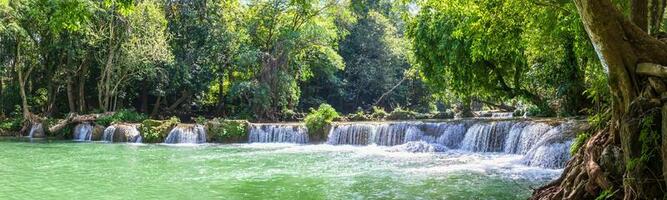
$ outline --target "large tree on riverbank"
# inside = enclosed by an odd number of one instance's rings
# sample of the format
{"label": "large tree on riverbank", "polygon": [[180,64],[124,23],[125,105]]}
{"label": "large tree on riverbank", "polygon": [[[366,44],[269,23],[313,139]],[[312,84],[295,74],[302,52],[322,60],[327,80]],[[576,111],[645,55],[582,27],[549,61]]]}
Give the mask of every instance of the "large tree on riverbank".
{"label": "large tree on riverbank", "polygon": [[590,199],[600,195],[628,199],[664,199],[666,184],[664,176],[667,171],[667,107],[664,100],[667,95],[664,81],[667,75],[667,43],[664,38],[660,39],[658,33],[665,9],[665,0],[631,0],[630,17],[625,16],[611,0],[575,0],[578,11],[602,63],[607,69],[611,94],[611,118],[605,128],[593,135],[584,145],[568,164],[561,178],[550,184],[535,191],[534,199]]}

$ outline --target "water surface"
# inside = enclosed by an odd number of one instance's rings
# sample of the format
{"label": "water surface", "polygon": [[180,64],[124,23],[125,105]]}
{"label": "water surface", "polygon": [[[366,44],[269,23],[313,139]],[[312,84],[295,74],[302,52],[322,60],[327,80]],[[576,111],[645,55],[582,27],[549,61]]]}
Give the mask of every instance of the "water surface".
{"label": "water surface", "polygon": [[558,176],[562,170],[545,169],[520,165],[522,156],[498,153],[472,153],[453,149],[443,153],[419,153],[393,152],[390,147],[368,146],[350,146],[278,144],[186,145],[83,143],[52,141],[21,142],[6,140],[0,140],[0,151],[3,155],[0,159],[0,199],[525,199],[531,194],[531,189]]}

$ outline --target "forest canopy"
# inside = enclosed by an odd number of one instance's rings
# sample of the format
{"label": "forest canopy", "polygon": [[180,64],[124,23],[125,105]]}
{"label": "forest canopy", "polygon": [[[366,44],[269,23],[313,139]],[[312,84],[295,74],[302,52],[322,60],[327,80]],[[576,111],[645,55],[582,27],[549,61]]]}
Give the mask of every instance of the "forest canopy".
{"label": "forest canopy", "polygon": [[569,116],[586,114],[607,104],[606,77],[572,3],[544,4],[534,1],[476,1],[312,0],[301,1],[285,0],[183,0],[171,1],[149,0],[16,0],[0,3],[0,92],[3,116],[14,117],[33,113],[47,117],[57,117],[72,113],[94,113],[129,109],[159,118],[174,116],[213,116],[274,121],[302,118],[304,113],[326,102],[342,113],[372,112],[375,107],[390,111],[398,108],[424,113],[458,112],[463,116],[472,116],[471,110],[489,109],[545,116]]}

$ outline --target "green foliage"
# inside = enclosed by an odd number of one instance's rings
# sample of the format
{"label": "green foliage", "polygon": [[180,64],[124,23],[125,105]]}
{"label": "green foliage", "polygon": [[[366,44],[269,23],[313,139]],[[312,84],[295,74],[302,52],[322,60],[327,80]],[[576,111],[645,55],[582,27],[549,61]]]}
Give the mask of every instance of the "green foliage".
{"label": "green foliage", "polygon": [[338,113],[331,105],[327,104],[321,104],[318,109],[311,109],[310,113],[306,116],[304,120],[307,128],[308,128],[309,134],[322,134],[325,127],[326,126],[331,124],[335,118],[339,117]]}
{"label": "green foliage", "polygon": [[194,120],[196,124],[198,124],[203,125],[207,123],[207,119],[205,117],[201,116],[197,116]]}
{"label": "green foliage", "polygon": [[617,190],[613,190],[613,188],[609,188],[602,191],[595,199],[596,200],[601,200],[614,199],[614,196],[617,192]]}
{"label": "green foliage", "polygon": [[590,137],[590,134],[583,132],[585,133],[579,133],[572,144],[570,148],[570,153],[571,155],[575,155],[579,150],[587,141]]}
{"label": "green foliage", "polygon": [[604,112],[595,113],[594,115],[589,116],[587,120],[593,130],[599,130],[605,127],[610,120],[611,118],[611,112],[608,110]]}
{"label": "green foliage", "polygon": [[661,142],[660,126],[655,124],[655,115],[650,115],[641,119],[640,126],[640,131],[639,140],[641,143],[641,153],[640,162],[645,163],[649,162],[650,160],[655,158],[659,155],[661,146]]}
{"label": "green foliage", "polygon": [[379,120],[383,119],[388,115],[384,108],[379,107],[375,106],[373,107],[372,108],[372,112],[370,117],[373,119],[375,119]]}
{"label": "green foliage", "polygon": [[22,129],[23,121],[24,121],[21,115],[17,115],[16,117],[11,118],[7,118],[3,120],[0,121],[0,131],[4,131],[15,132],[20,131],[21,127]]}
{"label": "green foliage", "polygon": [[95,122],[96,124],[104,126],[108,126],[112,124],[122,122],[135,123],[143,121],[148,118],[147,117],[146,115],[132,110],[122,110],[115,112],[111,115],[98,118]]}
{"label": "green foliage", "polygon": [[180,123],[180,120],[176,117],[172,117],[167,120],[154,120],[150,119],[144,120],[141,124],[140,132],[142,135],[144,141],[148,143],[152,143],[161,142],[165,139],[173,127]]}
{"label": "green foliage", "polygon": [[213,141],[222,142],[239,142],[243,140],[243,138],[247,138],[247,121],[237,120],[231,120],[217,119],[217,118],[212,120],[207,124],[208,132],[211,136]]}
{"label": "green foliage", "polygon": [[395,109],[386,116],[385,119],[390,120],[414,120],[418,114],[416,112],[399,107]]}
{"label": "green foliage", "polygon": [[355,113],[350,114],[347,118],[352,121],[366,121],[370,120],[370,117],[368,115],[367,116],[363,110],[359,110]]}

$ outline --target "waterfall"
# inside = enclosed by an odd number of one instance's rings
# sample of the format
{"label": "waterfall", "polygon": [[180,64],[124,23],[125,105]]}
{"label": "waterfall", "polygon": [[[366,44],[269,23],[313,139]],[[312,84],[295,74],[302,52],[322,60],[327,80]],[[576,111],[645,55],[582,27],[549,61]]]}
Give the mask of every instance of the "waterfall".
{"label": "waterfall", "polygon": [[476,152],[498,152],[503,150],[504,145],[507,134],[510,130],[512,123],[504,121],[505,122],[478,123],[469,128],[461,144],[461,149]]}
{"label": "waterfall", "polygon": [[327,142],[329,144],[336,145],[340,144],[361,145],[366,145],[371,144],[372,141],[370,139],[375,131],[375,126],[368,124],[342,124],[340,125],[334,125],[330,131]]}
{"label": "waterfall", "polygon": [[118,124],[116,125],[112,125],[106,128],[103,133],[102,141],[111,142],[121,142],[138,143],[142,143],[142,137],[136,126],[137,125],[130,125]]}
{"label": "waterfall", "polygon": [[570,158],[570,147],[573,142],[571,138],[573,136],[574,124],[570,122],[567,122],[553,128],[542,134],[526,153],[523,160],[526,165],[543,167],[548,168],[562,168]]}
{"label": "waterfall", "polygon": [[302,125],[273,124],[250,124],[250,130],[248,136],[248,141],[251,143],[295,143],[304,144],[309,142],[308,132],[306,127]]}
{"label": "waterfall", "polygon": [[93,130],[94,127],[89,123],[87,122],[83,122],[85,123],[81,123],[76,126],[75,125],[74,133],[73,138],[74,136],[74,140],[79,141],[90,141],[92,140]]}
{"label": "waterfall", "polygon": [[32,138],[37,137],[44,137],[44,132],[43,125],[40,123],[34,123],[36,124],[32,124],[31,129],[30,129],[28,137]]}
{"label": "waterfall", "polygon": [[[334,124],[329,132],[327,143],[333,145],[370,145],[393,146],[390,151],[423,152],[437,152],[449,149],[458,149],[473,152],[495,152],[524,155],[523,163],[527,165],[549,168],[562,168],[570,157],[569,150],[573,140],[573,134],[566,134],[574,128],[574,122],[567,122],[555,127],[544,122],[525,120],[509,120],[495,121],[487,119],[472,120],[441,122],[389,122],[367,123],[350,123]],[[255,134],[251,129],[251,135]]]}
{"label": "waterfall", "polygon": [[200,125],[188,125],[182,124],[173,128],[163,143],[175,144],[180,143],[206,143],[206,132],[204,126]]}

